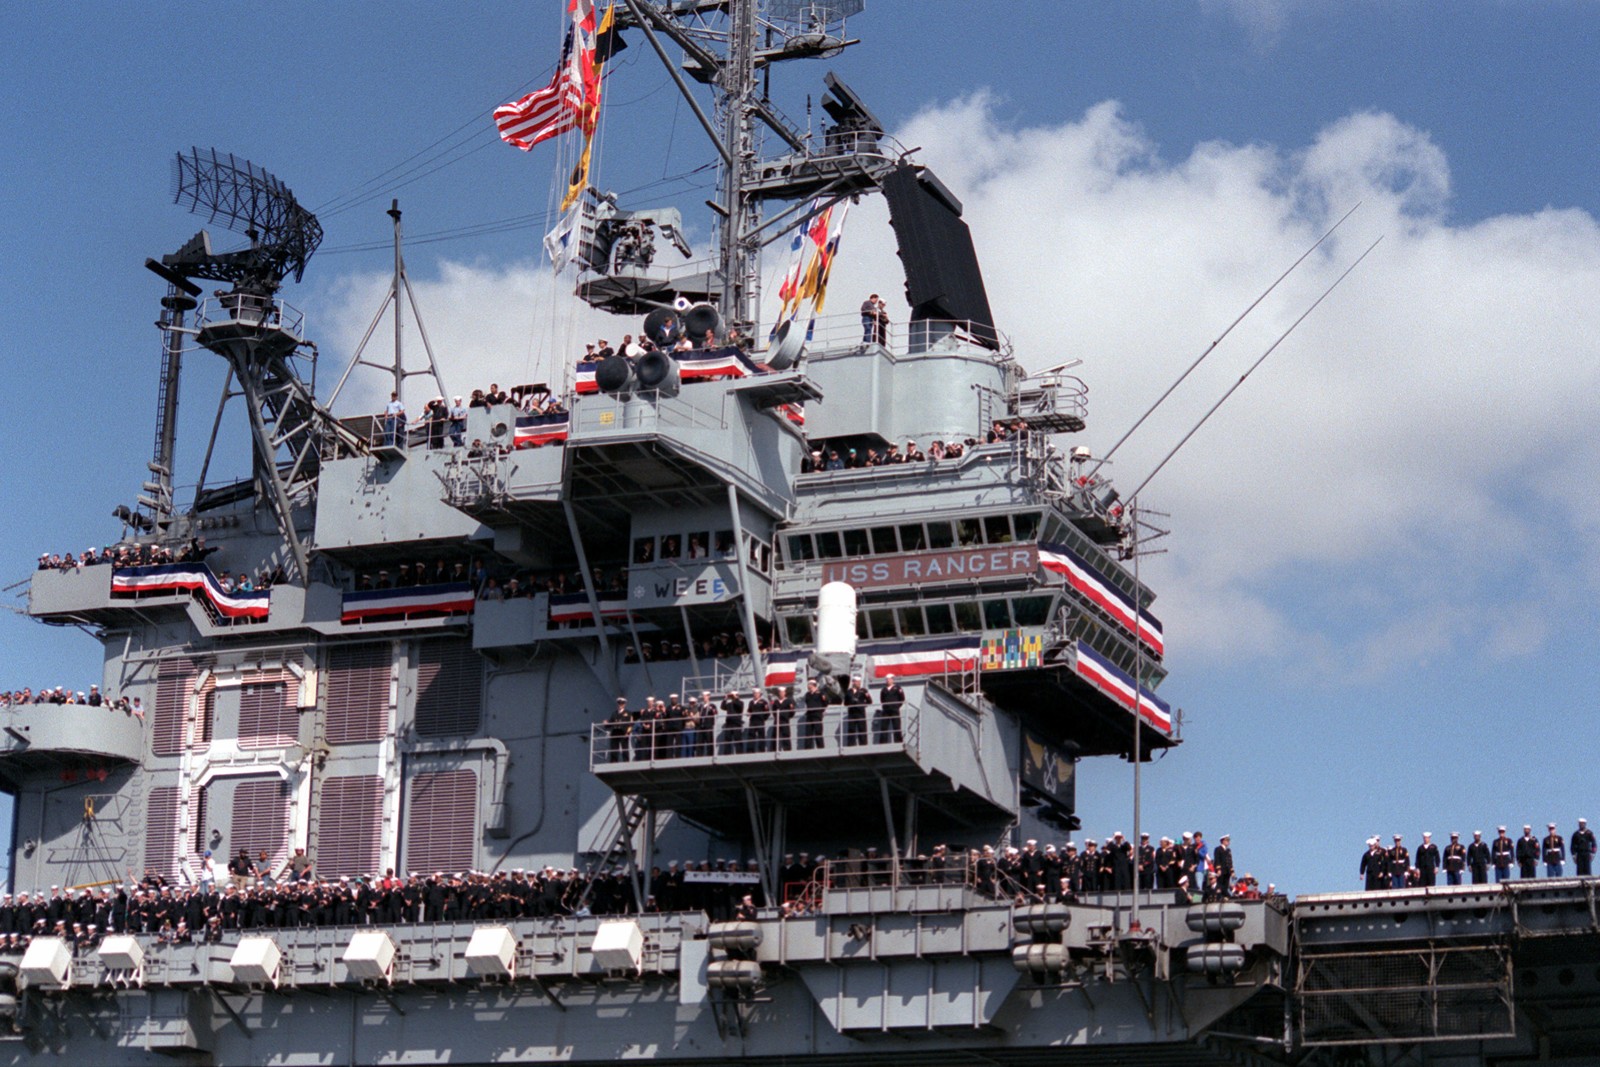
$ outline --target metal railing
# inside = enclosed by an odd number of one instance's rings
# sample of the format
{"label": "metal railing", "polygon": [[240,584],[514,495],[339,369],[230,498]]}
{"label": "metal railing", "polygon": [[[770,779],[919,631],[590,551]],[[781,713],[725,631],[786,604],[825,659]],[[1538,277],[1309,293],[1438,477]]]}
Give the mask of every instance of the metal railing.
{"label": "metal railing", "polygon": [[[867,328],[859,313],[819,317],[811,326],[808,348],[815,352],[827,352],[852,349],[875,343],[897,356],[933,353],[966,355],[1010,363],[1014,357],[1012,343],[1005,334],[969,320],[920,320],[912,322],[889,323],[887,327]],[[985,337],[993,338],[994,346],[983,343]],[[759,359],[763,353],[757,352],[752,355]]]}
{"label": "metal railing", "polygon": [[871,755],[905,752],[916,758],[919,752],[921,708],[904,705],[897,719],[885,716],[879,706],[869,707],[863,719],[851,720],[842,705],[828,705],[819,722],[806,722],[804,708],[794,711],[788,721],[770,721],[762,728],[749,727],[747,715],[730,727],[725,715],[691,715],[626,722],[604,722],[591,727],[590,770],[603,774],[607,769],[692,767],[736,765],[746,769],[766,761],[785,762],[852,755]]}
{"label": "metal railing", "polygon": [[227,292],[218,294],[201,305],[196,317],[196,327],[200,329],[226,322],[234,322],[269,329],[280,329],[297,337],[303,336],[304,312],[280,299],[250,292]]}

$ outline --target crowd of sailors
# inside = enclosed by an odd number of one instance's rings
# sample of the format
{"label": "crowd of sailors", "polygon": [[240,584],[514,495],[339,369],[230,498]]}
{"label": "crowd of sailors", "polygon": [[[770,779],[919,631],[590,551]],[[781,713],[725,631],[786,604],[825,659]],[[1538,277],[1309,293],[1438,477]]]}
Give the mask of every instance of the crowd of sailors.
{"label": "crowd of sailors", "polygon": [[43,687],[36,691],[29,687],[12,690],[0,690],[0,707],[19,707],[37,705],[77,705],[104,708],[136,717],[142,720],[146,714],[140,698],[103,694],[97,684],[91,684],[87,691],[76,691],[63,686]]}
{"label": "crowd of sailors", "polygon": [[[391,447],[406,449],[414,440],[430,449],[469,448],[465,438],[469,411],[475,408],[485,409],[508,404],[528,415],[560,415],[569,412],[565,402],[544,384],[516,386],[509,393],[497,383],[491,383],[487,389],[474,389],[467,398],[457,394],[448,401],[440,394],[428,401],[415,419],[410,418],[398,393],[393,391],[382,415],[382,444]],[[479,439],[473,439],[470,452],[485,453],[490,449]]]}
{"label": "crowd of sailors", "polygon": [[1532,824],[1524,824],[1521,837],[1512,838],[1504,825],[1498,826],[1495,837],[1486,841],[1482,830],[1475,830],[1470,844],[1462,844],[1459,831],[1449,833],[1450,842],[1442,848],[1434,841],[1431,832],[1424,832],[1414,854],[1405,846],[1403,834],[1393,834],[1393,844],[1385,847],[1379,835],[1369,837],[1357,871],[1367,890],[1434,887],[1443,875],[1446,885],[1488,884],[1492,872],[1494,882],[1539,878],[1541,866],[1545,877],[1565,877],[1567,860],[1571,859],[1578,877],[1591,877],[1596,850],[1596,835],[1580,817],[1569,841],[1558,832],[1556,822],[1547,823],[1547,834],[1536,837]]}
{"label": "crowd of sailors", "polygon": [[903,445],[889,443],[880,448],[875,445],[809,447],[801,463],[801,473],[828,472],[960,459],[970,450],[984,443],[994,444],[1028,433],[1026,423],[1019,419],[1011,421],[993,420],[983,442],[974,436],[958,441],[934,440],[925,452],[913,438]]}
{"label": "crowd of sailors", "polygon": [[[21,953],[33,937],[55,936],[88,951],[106,934],[152,935],[161,944],[214,943],[233,933],[285,929],[624,914],[638,911],[631,876],[621,868],[589,873],[570,868],[470,871],[318,877],[312,859],[300,848],[281,866],[241,848],[224,866],[208,850],[198,856],[198,875],[178,885],[153,870],[117,885],[6,894],[0,901],[0,952]],[[786,855],[775,875],[778,915],[791,918],[816,911],[826,891],[878,886],[965,885],[994,900],[1073,902],[1088,894],[1133,889],[1137,856],[1139,888],[1176,892],[1178,902],[1262,896],[1252,876],[1235,879],[1226,835],[1210,850],[1198,832],[1184,833],[1182,844],[1135,848],[1118,832],[1099,849],[1091,838],[1081,854],[1073,843],[953,849],[941,843],[929,853],[898,859],[880,855],[877,848],[843,850],[833,860],[803,852]],[[756,860],[676,860],[653,866],[644,882],[644,912],[704,912],[714,921],[757,917],[769,904]]]}
{"label": "crowd of sailors", "polygon": [[[219,548],[208,545],[203,537],[194,537],[177,546],[152,542],[122,544],[99,549],[92,547],[79,554],[40,554],[37,570],[57,570],[68,571],[103,565],[117,569],[183,563],[202,563]],[[248,592],[267,589],[286,580],[282,565],[272,567],[262,566],[253,574],[243,570],[235,572],[221,571],[214,574],[219,586],[225,593]]]}

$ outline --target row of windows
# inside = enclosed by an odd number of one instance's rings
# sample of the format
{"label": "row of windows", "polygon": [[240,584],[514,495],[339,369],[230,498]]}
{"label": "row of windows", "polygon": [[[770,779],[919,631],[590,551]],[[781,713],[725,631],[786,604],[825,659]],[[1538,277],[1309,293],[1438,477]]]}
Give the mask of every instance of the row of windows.
{"label": "row of windows", "polygon": [[[698,560],[715,558],[726,559],[735,558],[733,530],[718,530],[714,536],[708,531],[686,534],[645,535],[633,539],[632,559],[634,564],[643,565],[659,561]],[[772,563],[772,546],[745,532],[746,555],[750,566],[763,574],[770,571]]]}
{"label": "row of windows", "polygon": [[975,547],[1031,541],[1038,536],[1040,517],[1036,512],[877,526],[868,528],[787,535],[787,559],[792,562],[836,559],[870,555]]}
{"label": "row of windows", "polygon": [[[1055,598],[1049,595],[920,604],[897,607],[864,607],[856,613],[857,639],[872,640],[904,638],[1044,625],[1048,622]],[[805,615],[786,617],[786,631],[791,647],[806,647],[813,642],[811,617]]]}

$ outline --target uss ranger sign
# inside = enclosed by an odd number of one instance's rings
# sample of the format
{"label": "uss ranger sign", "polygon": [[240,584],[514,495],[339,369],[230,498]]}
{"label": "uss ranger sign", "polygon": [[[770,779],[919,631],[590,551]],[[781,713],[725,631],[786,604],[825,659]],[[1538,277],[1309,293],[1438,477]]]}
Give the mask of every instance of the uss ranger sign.
{"label": "uss ranger sign", "polygon": [[913,553],[853,561],[826,563],[823,568],[822,582],[843,581],[858,589],[1002,577],[1036,572],[1040,563],[1036,544],[1021,545]]}

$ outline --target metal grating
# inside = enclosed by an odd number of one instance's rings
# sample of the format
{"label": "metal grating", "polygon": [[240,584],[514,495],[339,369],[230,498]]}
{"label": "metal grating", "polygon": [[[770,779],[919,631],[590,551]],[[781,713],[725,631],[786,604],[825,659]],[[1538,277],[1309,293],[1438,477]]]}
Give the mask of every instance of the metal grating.
{"label": "metal grating", "polygon": [[153,753],[158,756],[176,755],[182,752],[184,745],[185,725],[188,709],[188,699],[192,692],[196,672],[190,664],[179,662],[162,663],[157,675],[156,697],[151,720],[151,740]]}
{"label": "metal grating", "polygon": [[389,643],[338,646],[329,651],[328,670],[326,736],[330,745],[381,741],[388,729],[391,682],[392,647]]}
{"label": "metal grating", "polygon": [[422,642],[418,647],[417,690],[415,724],[418,735],[427,737],[450,736],[474,733],[478,729],[480,718],[483,662],[466,640],[438,640]]}
{"label": "metal grating", "polygon": [[152,788],[148,796],[145,835],[145,867],[171,882],[178,879],[178,822],[179,790],[177,786],[166,785]]}
{"label": "metal grating", "polygon": [[284,673],[249,675],[241,689],[239,725],[239,745],[244,749],[279,747],[294,744],[298,739],[298,713],[294,703],[293,678]]}
{"label": "metal grating", "polygon": [[382,781],[378,775],[358,775],[326,778],[321,785],[318,827],[315,857],[317,871],[324,877],[351,876],[378,872],[381,839]]}
{"label": "metal grating", "polygon": [[287,861],[288,845],[288,801],[282,780],[273,775],[269,777],[240,779],[233,782],[232,812],[228,848],[230,856],[244,847],[254,859],[262,849],[268,853],[273,874]]}
{"label": "metal grating", "polygon": [[1505,949],[1496,945],[1455,949],[1442,948],[1307,956],[1300,963],[1299,995],[1302,1038],[1307,1045],[1375,1044],[1515,1035],[1511,995],[1511,970]]}
{"label": "metal grating", "polygon": [[198,697],[197,710],[193,733],[192,748],[197,751],[207,750],[213,737],[215,718],[215,709],[218,690],[213,682],[208,682]]}
{"label": "metal grating", "polygon": [[425,873],[440,871],[450,873],[470,869],[474,864],[478,831],[477,808],[477,773],[469,768],[417,773],[410,781],[407,814],[405,865],[407,869]]}

